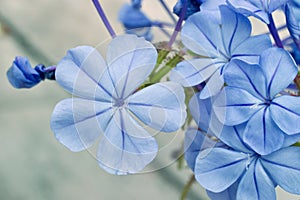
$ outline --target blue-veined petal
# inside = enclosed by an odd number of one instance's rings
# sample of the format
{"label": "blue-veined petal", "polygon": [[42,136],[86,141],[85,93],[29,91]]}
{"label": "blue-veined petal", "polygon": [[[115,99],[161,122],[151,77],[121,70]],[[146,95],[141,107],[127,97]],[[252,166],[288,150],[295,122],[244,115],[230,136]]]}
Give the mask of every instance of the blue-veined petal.
{"label": "blue-veined petal", "polygon": [[269,18],[268,13],[264,10],[262,5],[258,5],[262,3],[261,2],[257,4],[251,2],[253,1],[241,0],[226,0],[226,1],[230,7],[231,7],[237,12],[247,16],[253,16],[261,20],[267,24],[269,24]]}
{"label": "blue-veined petal", "polygon": [[227,50],[227,55],[231,55],[234,50],[235,50],[237,46],[249,37],[251,33],[251,25],[249,20],[244,16],[235,12],[227,7],[228,6],[220,6],[221,15],[222,19],[222,35],[226,51]]}
{"label": "blue-veined petal", "polygon": [[[210,78],[207,82],[204,88],[203,89],[200,94],[200,98],[203,99],[209,98],[219,93],[224,85],[224,81],[223,76],[221,73],[221,69],[218,69]],[[226,68],[226,64],[225,66],[222,68]]]}
{"label": "blue-veined petal", "polygon": [[154,138],[142,127],[136,122],[124,108],[115,111],[115,113],[106,130],[103,138],[101,138],[97,154],[98,164],[104,169],[108,172],[113,174],[122,175],[136,173],[140,171],[155,158],[158,150],[157,144]]}
{"label": "blue-veined petal", "polygon": [[54,133],[56,138],[64,145],[72,151],[80,151],[86,149],[90,147],[104,131],[110,120],[112,116],[112,107],[111,103],[106,103],[88,100],[80,99],[65,99],[58,103],[55,108],[52,115],[51,120],[51,128]]}
{"label": "blue-veined petal", "polygon": [[278,9],[282,6],[286,4],[289,0],[269,0],[268,5],[268,12],[271,13]]}
{"label": "blue-veined petal", "polygon": [[185,87],[194,86],[199,84],[205,81],[218,69],[225,64],[226,60],[217,59],[203,58],[199,58],[201,59],[186,60],[179,63],[176,66],[171,72],[170,76],[170,80],[179,83]]}
{"label": "blue-veined petal", "polygon": [[272,47],[272,44],[270,38],[267,34],[263,34],[265,35],[258,35],[250,37],[245,40],[232,51],[232,59],[237,59],[241,60],[250,64],[258,64],[259,62],[259,58],[262,52],[267,49]]}
{"label": "blue-veined petal", "polygon": [[198,12],[188,18],[182,29],[181,34],[182,41],[184,45],[196,54],[210,57],[214,58],[219,57],[225,57],[225,52],[222,39],[220,27],[219,23],[212,22],[210,14]]}
{"label": "blue-veined petal", "polygon": [[296,65],[293,59],[290,54],[286,51],[282,49],[278,48],[270,48],[262,53],[260,61],[260,65],[263,71],[266,78],[267,90],[268,95],[271,99],[276,95],[287,87],[293,80],[297,74],[298,70]]}
{"label": "blue-veined petal", "polygon": [[206,136],[208,135],[203,132],[202,132],[197,129],[190,129],[186,132],[185,136],[184,145],[184,156],[187,163],[190,168],[194,171],[195,164],[196,160],[197,157],[200,152],[201,151],[205,149],[210,148],[217,146],[220,146],[222,143],[215,141]]}
{"label": "blue-veined petal", "polygon": [[66,56],[58,63],[55,74],[56,80],[59,84],[63,88],[74,95],[84,98],[94,100],[94,99],[102,101],[111,101],[111,94],[99,81],[103,74],[106,69],[106,64],[102,57],[95,48],[88,46],[79,46],[68,51]]}
{"label": "blue-veined petal", "polygon": [[184,100],[185,96],[183,88],[178,83],[172,82],[166,82],[162,83],[158,83],[145,88],[137,92],[128,98],[128,107],[130,111],[144,123],[154,129],[165,132],[171,132],[176,131],[182,126],[185,121],[186,117],[186,108]]}
{"label": "blue-veined petal", "polygon": [[236,194],[239,183],[239,180],[237,181],[228,188],[225,190],[221,192],[217,193],[212,192],[208,190],[207,191],[208,196],[213,200],[231,200],[236,199]]}
{"label": "blue-veined petal", "polygon": [[[115,90],[114,97],[119,99],[123,99],[127,97],[143,83],[152,71],[156,63],[157,56],[157,52],[154,46],[143,38],[140,38],[134,35],[123,35],[117,37],[113,39],[108,48],[107,53],[107,57],[108,71],[105,76],[105,79],[99,81],[109,88],[109,91]],[[107,76],[111,79],[110,83],[106,81]]]}
{"label": "blue-veined petal", "polygon": [[246,125],[245,123],[240,125],[234,126],[223,126],[222,132],[218,135],[218,138],[228,146],[236,150],[246,153],[252,154],[253,152],[252,150],[248,148],[245,144],[243,140],[243,133],[245,129]]}
{"label": "blue-veined petal", "polygon": [[241,200],[257,199],[262,200],[276,200],[275,186],[271,179],[269,177],[259,160],[252,162],[241,180],[238,187],[236,199]]}
{"label": "blue-veined petal", "polygon": [[236,182],[246,169],[248,159],[248,155],[244,153],[230,150],[221,148],[215,148],[213,149],[207,149],[201,152],[198,156],[196,160],[195,171],[195,175],[196,179],[204,188],[213,192],[219,192],[223,191],[229,187],[235,182]]}
{"label": "blue-veined petal", "polygon": [[290,135],[293,134],[300,133],[300,99],[299,97],[289,96],[281,96],[273,100],[271,105],[270,106],[270,110],[272,114],[272,118],[281,130]]}
{"label": "blue-veined petal", "polygon": [[222,91],[217,97],[214,103],[214,110],[219,120],[228,126],[240,124],[246,121],[256,112],[263,108],[262,101],[249,93],[245,90],[236,87],[226,86]]}
{"label": "blue-veined petal", "polygon": [[272,178],[275,182],[277,184],[281,187],[288,192],[296,194],[300,194],[300,186],[299,188],[300,182],[300,148],[298,147],[287,147],[268,155],[262,157],[262,164]]}
{"label": "blue-veined petal", "polygon": [[253,115],[249,120],[247,124],[247,126],[244,132],[244,136],[243,138],[246,143],[255,151],[259,154],[264,155],[271,153],[277,150],[282,147],[284,140],[285,133],[281,131],[272,119],[270,115],[270,112],[268,107],[264,107],[266,108],[262,109]]}
{"label": "blue-veined petal", "polygon": [[295,1],[290,1],[285,7],[285,13],[287,25],[289,31],[294,40],[295,40],[298,42],[300,42],[300,20],[299,16],[300,12],[299,5],[295,5]]}
{"label": "blue-veined petal", "polygon": [[233,60],[230,64],[229,63],[224,74],[224,79],[227,85],[243,89],[254,96],[262,101],[266,98],[266,89],[265,78],[261,69],[260,66],[256,65],[251,65],[239,60]]}

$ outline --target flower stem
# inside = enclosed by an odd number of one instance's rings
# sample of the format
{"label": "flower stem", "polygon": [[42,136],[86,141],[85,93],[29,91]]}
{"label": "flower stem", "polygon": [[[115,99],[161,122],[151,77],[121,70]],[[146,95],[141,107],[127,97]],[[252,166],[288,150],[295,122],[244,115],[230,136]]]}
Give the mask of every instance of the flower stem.
{"label": "flower stem", "polygon": [[269,30],[274,40],[276,45],[278,46],[276,47],[283,48],[283,45],[278,33],[278,29],[277,31],[272,15],[273,14],[269,14],[269,18],[270,22],[268,25]]}
{"label": "flower stem", "polygon": [[184,186],[181,196],[181,198],[179,199],[184,200],[185,200],[188,194],[188,193],[190,190],[192,186],[195,181],[195,179],[194,175],[192,175],[185,186]]}
{"label": "flower stem", "polygon": [[175,41],[178,34],[181,28],[184,18],[186,14],[187,8],[187,0],[185,0],[183,6],[183,7],[180,13],[179,20],[178,20],[173,33],[170,40],[168,44],[168,47],[171,48],[171,47]]}
{"label": "flower stem", "polygon": [[102,7],[98,0],[92,0],[93,3],[101,19],[106,27],[107,31],[108,31],[112,38],[116,37],[116,34],[111,25],[107,17],[106,16]]}
{"label": "flower stem", "polygon": [[176,24],[176,20],[174,16],[170,10],[169,8],[164,1],[165,0],[159,0],[163,7],[166,11],[174,23],[175,24]]}

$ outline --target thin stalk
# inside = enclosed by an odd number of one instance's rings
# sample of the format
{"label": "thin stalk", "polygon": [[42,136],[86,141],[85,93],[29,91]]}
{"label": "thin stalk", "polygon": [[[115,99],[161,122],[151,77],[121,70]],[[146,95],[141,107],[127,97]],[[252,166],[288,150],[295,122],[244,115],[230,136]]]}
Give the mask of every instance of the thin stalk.
{"label": "thin stalk", "polygon": [[104,11],[101,5],[98,0],[92,0],[93,3],[101,19],[106,27],[107,31],[108,31],[112,38],[116,37],[116,34],[111,25],[107,17],[106,16]]}
{"label": "thin stalk", "polygon": [[194,175],[192,175],[189,180],[188,182],[184,187],[182,192],[181,197],[180,199],[182,200],[186,200],[186,198],[188,194],[188,193],[190,190],[192,186],[195,181],[195,179]]}
{"label": "thin stalk", "polygon": [[277,31],[272,15],[273,14],[269,14],[269,19],[270,23],[268,25],[269,30],[274,40],[276,45],[278,46],[276,47],[283,48],[283,45],[278,33],[278,29]]}
{"label": "thin stalk", "polygon": [[186,15],[187,7],[187,0],[185,0],[183,6],[183,7],[180,13],[179,19],[175,27],[174,31],[168,44],[168,47],[171,48],[171,47],[175,41],[178,34],[181,29],[182,24],[185,16]]}

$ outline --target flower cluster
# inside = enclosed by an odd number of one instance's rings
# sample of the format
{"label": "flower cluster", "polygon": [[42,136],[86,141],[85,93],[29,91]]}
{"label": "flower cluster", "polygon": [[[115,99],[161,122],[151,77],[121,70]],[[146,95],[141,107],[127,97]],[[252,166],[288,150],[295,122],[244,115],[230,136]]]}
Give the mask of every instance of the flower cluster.
{"label": "flower cluster", "polygon": [[[209,197],[214,200],[254,199],[261,200],[276,199],[275,187],[279,186],[288,192],[300,195],[300,148],[297,142],[300,140],[300,100],[299,96],[300,78],[298,67],[300,63],[300,0],[271,0],[267,1],[247,0],[178,0],[173,9],[178,18],[177,22],[163,0],[159,0],[170,16],[171,23],[151,20],[142,12],[142,0],[133,0],[120,9],[119,18],[127,34],[116,36],[104,13],[100,3],[96,0],[92,0],[95,6],[112,37],[105,60],[93,46],[81,46],[70,49],[55,67],[46,67],[39,65],[33,69],[26,58],[17,57],[7,74],[12,85],[17,88],[30,88],[46,78],[56,80],[59,85],[74,96],[58,103],[54,109],[51,119],[51,127],[57,140],[72,151],[78,152],[89,148],[98,142],[97,159],[99,166],[109,173],[122,175],[141,172],[155,157],[160,148],[152,132],[175,132],[181,128],[186,129],[184,144],[184,157],[187,164],[192,170],[198,183],[206,189]],[[158,49],[150,42],[153,38],[152,26],[159,27],[170,39],[162,49]],[[270,30],[267,34],[253,35],[250,17],[256,17]],[[272,17],[275,11],[285,13],[287,25],[277,28]],[[287,28],[290,34],[284,39],[279,38],[278,29]],[[175,39],[180,28],[181,32],[180,42],[174,47]],[[172,35],[163,28],[167,26],[176,27]],[[192,96],[189,91],[196,91]],[[185,111],[188,105],[189,112]],[[192,117],[195,123],[191,122]]]}

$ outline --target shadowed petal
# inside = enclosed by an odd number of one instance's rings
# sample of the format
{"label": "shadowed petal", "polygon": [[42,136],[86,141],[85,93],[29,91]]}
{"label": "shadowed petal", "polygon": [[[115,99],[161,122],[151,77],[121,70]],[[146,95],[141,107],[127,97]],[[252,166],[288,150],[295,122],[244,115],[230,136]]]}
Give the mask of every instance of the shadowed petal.
{"label": "shadowed petal", "polygon": [[270,106],[270,110],[272,115],[272,118],[281,130],[290,135],[300,133],[300,99],[299,97],[289,96],[280,96],[282,97],[275,98]]}
{"label": "shadowed petal", "polygon": [[94,101],[79,99],[65,99],[57,104],[52,114],[51,121],[51,127],[57,139],[60,142],[72,151],[80,151],[89,148],[96,140],[105,129],[112,116],[112,111],[110,103],[105,103]]}
{"label": "shadowed petal", "polygon": [[244,16],[235,12],[227,7],[228,6],[220,6],[221,15],[222,19],[222,34],[225,47],[226,50],[228,55],[231,55],[233,51],[237,48],[237,46],[249,37],[250,37],[251,31],[251,25],[249,20]]}
{"label": "shadowed petal", "polygon": [[98,150],[97,154],[98,164],[104,169],[108,172],[113,174],[122,175],[136,173],[140,171],[148,164],[153,160],[157,153],[158,148],[155,139],[142,127],[133,119],[127,111],[123,110],[116,110],[114,115],[105,132],[105,136],[100,141]]}
{"label": "shadowed petal", "polygon": [[92,47],[88,46],[79,46],[68,51],[66,56],[58,63],[55,74],[56,80],[60,86],[69,92],[76,96],[88,99],[94,100],[94,99],[102,101],[111,101],[111,94],[99,81],[103,73],[106,69],[106,63],[96,49]]}
{"label": "shadowed petal", "polygon": [[203,89],[200,94],[200,98],[203,99],[209,98],[219,93],[224,85],[223,75],[222,77],[221,73],[221,69],[218,69],[210,78]]}
{"label": "shadowed petal", "polygon": [[269,177],[259,160],[255,161],[250,164],[249,168],[241,180],[239,185],[238,187],[236,199],[241,200],[255,199],[264,200],[276,200],[275,186],[271,179]]}
{"label": "shadowed petal", "polygon": [[243,174],[246,169],[247,159],[248,161],[248,155],[241,152],[234,151],[226,149],[220,148],[215,148],[213,149],[207,149],[201,152],[198,156],[196,160],[195,171],[195,175],[196,179],[204,188],[213,192],[219,192],[223,191],[229,187],[235,182],[237,181],[239,177]]}
{"label": "shadowed petal", "polygon": [[236,199],[236,194],[239,182],[239,180],[237,181],[228,188],[225,190],[219,193],[215,193],[207,190],[207,193],[209,197],[213,200],[231,200]]}
{"label": "shadowed petal", "polygon": [[115,90],[114,97],[120,99],[124,99],[140,86],[146,79],[152,71],[156,63],[157,56],[157,52],[153,45],[149,42],[144,39],[145,38],[140,38],[134,35],[122,35],[124,36],[119,36],[113,39],[108,48],[107,52],[107,56],[108,70],[106,74],[111,80],[111,83],[107,83],[106,78],[100,82],[107,85],[108,85],[109,91]]}
{"label": "shadowed petal", "polygon": [[197,157],[200,152],[201,151],[208,148],[212,148],[213,147],[222,145],[222,143],[214,141],[208,137],[207,138],[207,134],[196,129],[190,129],[186,132],[185,136],[184,145],[184,154],[185,160],[186,160],[189,167],[194,171],[195,164],[196,160]]}
{"label": "shadowed petal", "polygon": [[263,71],[267,81],[267,92],[269,96],[271,99],[276,95],[287,87],[293,80],[297,74],[298,70],[296,65],[293,59],[290,54],[286,51],[282,49],[278,48],[270,48],[262,53],[260,63],[260,65]]}
{"label": "shadowed petal", "polygon": [[271,154],[262,157],[262,164],[264,167],[268,172],[274,181],[281,187],[288,192],[296,194],[300,194],[300,186],[299,188],[300,182],[300,148],[298,147],[288,147],[283,149],[282,149]]}
{"label": "shadowed petal", "polygon": [[280,130],[272,119],[270,115],[270,112],[268,107],[264,107],[266,108],[262,109],[253,115],[248,122],[244,134],[244,141],[255,151],[259,154],[264,155],[271,153],[277,150],[282,147],[284,140],[285,133]]}
{"label": "shadowed petal", "polygon": [[229,126],[234,125],[240,124],[246,121],[256,112],[263,108],[262,101],[258,99],[249,93],[245,90],[239,88],[227,86],[223,90],[217,97],[213,107],[217,117],[220,121]]}
{"label": "shadowed petal", "polygon": [[219,23],[212,22],[211,18],[212,18],[210,14],[198,12],[187,19],[182,29],[181,34],[182,41],[184,45],[196,54],[210,57],[214,58],[222,56],[226,56],[225,55]]}
{"label": "shadowed petal", "polygon": [[219,68],[225,64],[224,60],[217,59],[203,58],[199,58],[201,59],[196,59],[183,61],[177,64],[175,68],[171,71],[170,78],[171,81],[177,82],[184,86],[185,87],[194,86],[199,84],[205,81]]}
{"label": "shadowed petal", "polygon": [[162,83],[158,83],[145,88],[137,92],[131,96],[128,100],[128,107],[130,111],[144,123],[154,129],[165,132],[171,132],[176,131],[182,126],[185,121],[186,117],[186,108],[184,100],[185,96],[183,88],[178,83],[172,82],[166,82]]}

